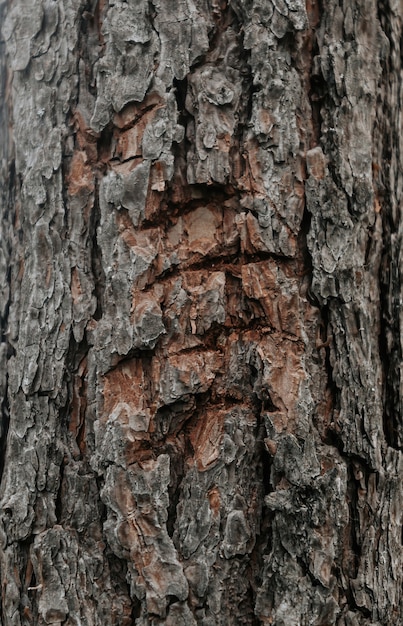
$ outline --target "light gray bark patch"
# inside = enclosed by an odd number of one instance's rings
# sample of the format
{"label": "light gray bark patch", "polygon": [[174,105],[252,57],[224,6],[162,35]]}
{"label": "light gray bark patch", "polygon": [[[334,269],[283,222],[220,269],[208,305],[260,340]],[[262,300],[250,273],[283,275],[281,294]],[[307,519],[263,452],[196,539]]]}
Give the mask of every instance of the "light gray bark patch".
{"label": "light gray bark patch", "polygon": [[[151,268],[157,253],[152,248],[135,245],[134,228],[138,223],[144,210],[145,195],[148,181],[149,163],[137,165],[134,171],[125,176],[112,172],[101,182],[100,191],[101,221],[98,237],[105,279],[105,288],[103,299],[105,314],[97,329],[97,344],[109,364],[111,352],[124,355],[134,348],[153,348],[159,338],[165,331],[161,312],[156,301],[149,308],[150,300],[138,298],[134,304],[132,291],[134,282]],[[130,219],[126,223],[124,214],[121,222],[118,215],[120,206],[128,211]]]}
{"label": "light gray bark patch", "polygon": [[113,207],[118,210],[123,207],[128,210],[133,226],[138,226],[144,216],[144,211],[146,200],[146,195],[148,190],[150,167],[150,161],[146,160],[138,165],[131,171],[126,174],[121,174],[111,171],[102,183],[102,187],[100,192],[110,207],[112,213]]}
{"label": "light gray bark patch", "polygon": [[133,101],[142,102],[153,77],[154,56],[158,53],[159,41],[151,27],[148,18],[148,4],[143,1],[135,6],[120,2],[108,7],[103,23],[102,32],[105,42],[104,55],[98,60],[94,69],[97,83],[97,97],[93,114],[90,123],[92,129],[99,132],[109,123],[113,111],[121,111],[125,105]]}
{"label": "light gray bark patch", "polygon": [[[259,3],[253,10],[253,19],[245,16],[245,32],[244,45],[251,53],[250,64],[253,69],[252,77],[255,88],[251,101],[252,106],[251,119],[254,128],[245,133],[246,142],[258,141],[258,149],[254,145],[250,165],[256,175],[259,170],[260,185],[256,185],[256,193],[245,197],[244,202],[246,207],[257,213],[258,222],[255,215],[248,215],[245,223],[249,239],[253,247],[259,250],[271,251],[288,256],[295,255],[295,247],[291,233],[296,234],[300,227],[304,207],[302,181],[303,176],[299,154],[300,148],[300,130],[298,122],[298,111],[303,110],[309,115],[310,107],[302,88],[301,78],[292,66],[288,49],[277,42],[269,28],[272,23],[272,8],[263,10]],[[276,11],[278,20],[284,20],[283,27],[288,30],[287,19]],[[303,15],[307,15],[303,7]]]}
{"label": "light gray bark patch", "polygon": [[111,40],[116,46],[121,54],[127,52],[126,43],[137,43],[144,44],[150,41],[152,29],[148,17],[148,4],[143,0],[139,2],[128,2],[130,3],[117,2],[109,8],[107,16],[107,22],[105,25],[105,32],[109,35]]}
{"label": "light gray bark patch", "polygon": [[213,182],[224,183],[229,180],[231,173],[229,155],[241,113],[240,109],[243,104],[241,100],[243,77],[241,71],[243,64],[239,57],[239,46],[237,33],[230,28],[223,34],[220,44],[228,56],[228,60],[224,57],[221,63],[206,64],[192,72],[188,78],[188,90],[186,100],[186,108],[195,120],[188,128],[187,134],[193,145],[192,149],[189,154],[189,165],[187,169],[188,183],[206,183]]}
{"label": "light gray bark patch", "polygon": [[7,45],[10,52],[11,66],[13,70],[22,71],[27,67],[31,59],[31,44],[33,49],[32,52],[35,51],[35,46],[31,42],[41,29],[44,13],[42,2],[28,2],[23,7],[18,4],[14,5],[11,10],[7,14],[6,20],[2,28],[2,33],[7,42]]}
{"label": "light gray bark patch", "polygon": [[[33,554],[37,564],[37,578],[42,586],[39,603],[39,613],[46,624],[64,621],[68,615],[68,608],[63,580],[67,573],[66,569],[66,565],[63,561],[61,545],[62,540],[61,533],[66,534],[63,530],[56,527],[36,537]],[[39,553],[39,558],[35,552]]]}
{"label": "light gray bark patch", "polygon": [[123,193],[120,199],[122,206],[129,211],[129,215],[134,226],[138,226],[144,216],[144,209],[146,202],[146,197],[148,189],[149,179],[150,165],[149,161],[145,161],[137,166],[136,168],[123,179],[123,184],[124,186]]}
{"label": "light gray bark patch", "polygon": [[185,600],[188,595],[188,585],[181,566],[177,559],[176,552],[166,529],[167,509],[169,501],[167,488],[170,480],[169,457],[161,454],[155,461],[149,461],[140,466],[136,464],[125,471],[112,466],[107,471],[105,485],[101,494],[103,501],[108,505],[108,518],[104,525],[104,529],[110,544],[117,554],[129,559],[132,564],[130,575],[133,594],[140,599],[145,599],[148,612],[165,618],[167,606],[167,595],[174,595],[180,600]]}
{"label": "light gray bark patch", "polygon": [[135,328],[135,332],[136,338],[134,343],[135,347],[142,349],[153,349],[161,335],[165,334],[166,330],[162,318],[162,312],[157,302],[151,299],[143,298],[133,311],[133,320]]}
{"label": "light gray bark patch", "polygon": [[187,75],[192,64],[209,49],[208,33],[211,27],[208,21],[205,8],[200,0],[180,0],[180,2],[153,0],[153,4],[156,10],[156,16],[154,22],[160,40],[159,63],[157,74],[165,84],[170,85],[174,77],[180,81]]}

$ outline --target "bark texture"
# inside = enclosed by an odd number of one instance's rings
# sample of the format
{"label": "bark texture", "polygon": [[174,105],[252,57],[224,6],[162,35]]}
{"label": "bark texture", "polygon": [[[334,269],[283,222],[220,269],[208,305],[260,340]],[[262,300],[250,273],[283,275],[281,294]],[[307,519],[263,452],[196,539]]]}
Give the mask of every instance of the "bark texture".
{"label": "bark texture", "polygon": [[382,626],[402,623],[402,425],[403,403],[402,346],[402,271],[403,99],[401,46],[403,7],[398,0],[109,0],[0,0],[0,156],[1,196],[0,301],[1,499],[0,519],[1,625],[232,626]]}

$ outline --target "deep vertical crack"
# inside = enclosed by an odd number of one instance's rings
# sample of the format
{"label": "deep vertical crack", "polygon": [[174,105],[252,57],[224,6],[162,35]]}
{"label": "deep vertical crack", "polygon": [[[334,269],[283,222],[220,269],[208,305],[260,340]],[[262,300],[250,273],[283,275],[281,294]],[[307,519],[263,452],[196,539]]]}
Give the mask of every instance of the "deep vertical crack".
{"label": "deep vertical crack", "polygon": [[396,189],[391,187],[391,180],[393,173],[399,170],[401,161],[399,136],[400,138],[401,112],[403,103],[394,101],[394,92],[400,99],[402,78],[401,69],[401,42],[390,19],[392,9],[388,0],[378,3],[378,18],[389,43],[389,53],[381,59],[382,69],[380,93],[377,103],[377,138],[378,155],[374,155],[373,173],[375,184],[376,205],[381,212],[383,232],[383,250],[380,268],[381,328],[379,344],[380,354],[384,372],[383,420],[384,434],[388,445],[399,450],[403,448],[403,434],[402,430],[403,404],[401,396],[402,370],[401,365],[403,355],[401,341],[401,317],[402,271],[400,253],[402,246],[402,226],[399,208],[401,199],[396,196]]}

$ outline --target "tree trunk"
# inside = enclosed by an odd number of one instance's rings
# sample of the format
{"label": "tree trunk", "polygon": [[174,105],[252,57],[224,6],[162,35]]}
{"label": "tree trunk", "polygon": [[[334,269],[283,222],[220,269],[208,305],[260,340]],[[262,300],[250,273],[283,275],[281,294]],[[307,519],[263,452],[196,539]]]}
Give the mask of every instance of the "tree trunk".
{"label": "tree trunk", "polygon": [[75,626],[181,625],[376,626],[402,624],[402,424],[403,404],[402,223],[403,147],[401,141],[403,101],[401,45],[403,5],[401,0],[281,0],[0,0],[0,141],[1,192],[0,309],[1,472],[0,549],[2,626],[59,624]]}

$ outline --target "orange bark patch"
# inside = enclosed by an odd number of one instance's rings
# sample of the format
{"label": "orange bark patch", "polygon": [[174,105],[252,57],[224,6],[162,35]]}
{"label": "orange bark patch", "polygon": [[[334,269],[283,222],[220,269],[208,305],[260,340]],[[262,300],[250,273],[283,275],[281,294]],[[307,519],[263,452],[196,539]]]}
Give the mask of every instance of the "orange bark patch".
{"label": "orange bark patch", "polygon": [[214,406],[208,408],[204,414],[200,415],[194,427],[190,433],[190,438],[194,451],[194,461],[199,471],[206,471],[210,467],[219,459],[222,437],[224,433],[224,420],[227,412],[219,411]]}
{"label": "orange bark patch", "polygon": [[73,303],[75,304],[80,301],[82,294],[82,290],[78,272],[77,267],[74,267],[71,272],[71,286],[70,284]]}
{"label": "orange bark patch", "polygon": [[193,212],[186,216],[185,220],[186,228],[188,232],[189,240],[191,244],[200,240],[208,239],[209,240],[214,239],[215,234],[218,223],[217,222],[217,217],[214,213],[206,207],[201,207],[193,211]]}
{"label": "orange bark patch", "polygon": [[307,161],[307,165],[309,174],[315,178],[316,180],[320,180],[324,178],[326,173],[326,161],[325,156],[321,148],[318,146],[308,151],[306,157]]}
{"label": "orange bark patch", "polygon": [[137,166],[137,165],[143,161],[141,157],[137,158],[133,158],[127,161],[122,162],[115,160],[111,161],[109,164],[112,170],[118,173],[124,177],[131,173]]}
{"label": "orange bark patch", "polygon": [[117,147],[117,151],[123,160],[141,156],[141,150],[142,130],[138,126],[134,126],[134,127],[120,134],[118,138]]}
{"label": "orange bark patch", "polygon": [[50,284],[51,280],[53,276],[53,266],[51,262],[48,262],[46,266],[46,271],[45,284],[46,288],[48,288]]}
{"label": "orange bark patch", "polygon": [[208,496],[210,507],[214,515],[217,516],[220,510],[221,501],[220,494],[218,487],[213,487],[213,488],[209,490],[208,495],[207,493]]}
{"label": "orange bark patch", "polygon": [[320,18],[320,11],[319,0],[307,0],[306,4],[306,8],[309,20],[309,24],[310,28],[314,28],[318,25]]}
{"label": "orange bark patch", "polygon": [[217,246],[222,236],[217,232],[220,226],[222,231],[222,211],[212,207],[199,207],[190,213],[184,216],[183,220],[185,229],[188,234],[188,245],[191,252],[195,252],[204,255],[211,253]]}
{"label": "orange bark patch", "polygon": [[146,96],[146,97],[141,104],[131,103],[127,104],[123,109],[115,114],[113,120],[116,127],[120,129],[123,129],[134,124],[139,122],[142,117],[147,117],[150,121],[158,109],[166,105],[165,100],[161,96],[154,92]]}
{"label": "orange bark patch", "polygon": [[129,431],[140,432],[147,432],[151,416],[151,412],[148,406],[145,391],[146,385],[142,365],[139,360],[134,359],[118,366],[107,374],[104,379],[104,414],[101,421],[105,422],[109,419],[116,420],[122,425],[127,427],[128,431],[128,437],[130,442]]}
{"label": "orange bark patch", "polygon": [[242,281],[243,289],[248,298],[259,301],[261,305],[268,323],[277,330],[299,337],[301,332],[299,315],[300,307],[297,283],[284,275],[274,262],[263,261],[258,263],[250,263],[242,267]]}
{"label": "orange bark patch", "polygon": [[268,110],[261,106],[258,113],[259,119],[259,124],[260,130],[263,134],[268,135],[271,131],[273,127],[274,123],[272,116]]}
{"label": "orange bark patch", "polygon": [[162,192],[155,190],[151,189],[151,175],[150,178],[150,182],[148,191],[147,196],[145,210],[145,220],[152,220],[161,212],[162,196]]}
{"label": "orange bark patch", "polygon": [[155,116],[156,112],[160,107],[156,106],[150,110],[146,110],[146,106],[141,107],[137,106],[128,106],[126,113],[115,116],[120,125],[124,120],[128,120],[127,124],[133,123],[131,127],[126,130],[121,129],[127,125],[119,126],[114,134],[117,140],[116,149],[116,154],[123,160],[134,158],[142,155],[142,139],[146,128]]}
{"label": "orange bark patch", "polygon": [[151,190],[154,191],[160,192],[164,191],[167,177],[165,163],[162,161],[156,161],[153,165],[151,171],[150,178]]}
{"label": "orange bark patch", "polygon": [[76,131],[76,139],[79,149],[85,153],[89,164],[93,164],[96,163],[98,156],[98,146],[97,148],[98,133],[96,133],[91,129],[88,128],[83,116],[78,109],[74,112],[73,117],[74,124]]}
{"label": "orange bark patch", "polygon": [[277,445],[275,441],[268,438],[265,438],[264,441],[265,447],[271,456],[274,456],[276,453],[277,449]]}
{"label": "orange bark patch", "polygon": [[69,174],[67,178],[68,186],[68,193],[72,196],[78,194],[83,191],[91,193],[94,189],[94,179],[92,170],[87,161],[87,155],[85,151],[79,150],[74,152],[71,163]]}
{"label": "orange bark patch", "polygon": [[[303,352],[303,347],[302,343],[281,338],[277,335],[265,335],[257,342],[256,351],[262,360],[263,368],[262,386],[269,394],[272,402],[277,410],[269,413],[273,424],[278,432],[294,432],[300,411],[299,404],[301,387],[306,377],[302,362]],[[247,332],[245,336],[245,340],[253,337],[252,333]]]}
{"label": "orange bark patch", "polygon": [[220,152],[228,153],[230,149],[231,145],[231,134],[227,133],[217,138],[217,147]]}
{"label": "orange bark patch", "polygon": [[77,441],[77,443],[82,454],[84,454],[86,449],[85,426],[85,416],[87,405],[87,383],[86,379],[87,367],[87,358],[85,357],[80,364],[77,375],[74,377],[73,386],[72,402],[70,411],[69,430]]}
{"label": "orange bark patch", "polygon": [[245,160],[245,174],[238,182],[238,186],[242,189],[250,191],[254,195],[260,195],[263,197],[267,196],[261,175],[261,165],[259,157],[260,149],[256,139],[246,141],[245,146],[244,158]]}

